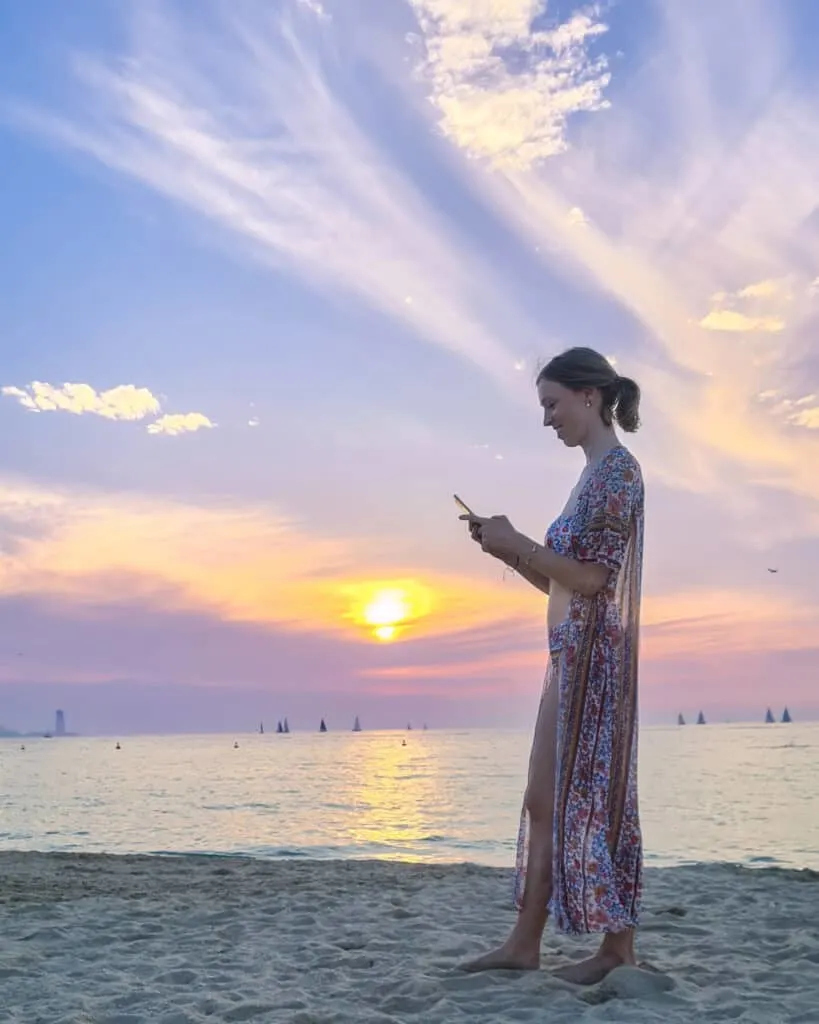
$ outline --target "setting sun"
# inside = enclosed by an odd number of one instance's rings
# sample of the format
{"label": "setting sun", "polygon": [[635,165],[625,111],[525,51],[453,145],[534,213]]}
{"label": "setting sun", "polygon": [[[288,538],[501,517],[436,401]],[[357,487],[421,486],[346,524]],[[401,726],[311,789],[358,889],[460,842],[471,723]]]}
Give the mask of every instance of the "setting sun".
{"label": "setting sun", "polygon": [[356,585],[346,590],[353,599],[353,607],[346,615],[355,622],[370,629],[377,640],[388,641],[396,638],[402,626],[429,614],[432,603],[430,591],[414,580],[389,583],[382,582]]}
{"label": "setting sun", "polygon": [[383,640],[389,640],[395,635],[397,625],[409,617],[411,611],[405,592],[399,589],[381,591],[364,609],[364,619],[366,623],[374,627],[374,635]]}

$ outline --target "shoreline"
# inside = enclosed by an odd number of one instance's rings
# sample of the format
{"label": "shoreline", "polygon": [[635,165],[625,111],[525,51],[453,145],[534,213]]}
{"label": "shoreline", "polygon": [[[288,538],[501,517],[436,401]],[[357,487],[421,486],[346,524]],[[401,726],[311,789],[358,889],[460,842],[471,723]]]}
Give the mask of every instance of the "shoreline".
{"label": "shoreline", "polygon": [[0,972],[4,1006],[13,1022],[37,1020],[83,1024],[189,1024],[209,1020],[329,1024],[333,1022],[445,1022],[466,1015],[474,1022],[503,1020],[573,1022],[577,1020],[719,1022],[738,1019],[813,1022],[819,994],[819,871],[717,864],[648,868],[637,954],[643,969],[620,968],[599,985],[583,990],[554,979],[549,971],[593,951],[596,938],[568,938],[547,927],[541,971],[524,974],[499,972],[467,976],[457,965],[501,940],[513,921],[510,870],[470,864],[428,864],[378,860],[263,859],[211,854],[124,854],[0,851]]}

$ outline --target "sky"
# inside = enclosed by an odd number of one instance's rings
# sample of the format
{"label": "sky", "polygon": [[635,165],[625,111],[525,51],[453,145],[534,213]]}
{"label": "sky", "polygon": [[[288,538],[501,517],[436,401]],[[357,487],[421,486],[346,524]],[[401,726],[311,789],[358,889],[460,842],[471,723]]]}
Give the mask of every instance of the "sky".
{"label": "sky", "polygon": [[663,723],[704,710],[709,720],[761,720],[768,706],[803,719],[819,716],[819,348],[819,115],[818,8],[806,0],[631,0],[597,5],[519,0],[82,0],[0,4],[0,723],[21,730],[48,728],[63,707],[69,729],[88,733],[269,728],[287,714],[293,729],[349,728],[358,713],[364,727],[532,725],[545,665],[545,598],[470,543],[451,494],[540,540],[582,469],[582,458],[543,429],[533,381],[544,360],[572,344],[596,347],[643,387],[642,429],[625,440],[642,464],[647,487],[640,682],[642,722]]}

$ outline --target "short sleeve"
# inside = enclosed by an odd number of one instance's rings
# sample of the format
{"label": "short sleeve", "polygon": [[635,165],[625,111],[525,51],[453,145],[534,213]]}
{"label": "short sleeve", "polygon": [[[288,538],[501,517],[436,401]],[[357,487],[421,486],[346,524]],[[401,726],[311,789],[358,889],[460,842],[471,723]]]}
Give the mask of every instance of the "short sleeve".
{"label": "short sleeve", "polygon": [[643,495],[643,484],[639,466],[633,458],[627,455],[613,458],[599,473],[590,485],[576,544],[576,556],[579,561],[599,563],[613,570],[619,570],[623,563],[631,534],[635,515],[642,513]]}

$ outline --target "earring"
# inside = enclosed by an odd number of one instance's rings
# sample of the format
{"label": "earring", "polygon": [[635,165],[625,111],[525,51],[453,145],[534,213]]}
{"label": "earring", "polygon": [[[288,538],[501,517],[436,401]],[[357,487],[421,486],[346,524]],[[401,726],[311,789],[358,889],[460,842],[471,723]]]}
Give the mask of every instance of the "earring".
{"label": "earring", "polygon": [[587,408],[591,408],[592,404],[591,398],[587,398],[585,404]]}

